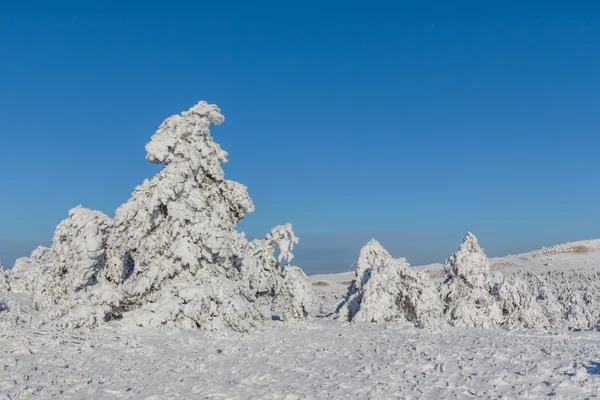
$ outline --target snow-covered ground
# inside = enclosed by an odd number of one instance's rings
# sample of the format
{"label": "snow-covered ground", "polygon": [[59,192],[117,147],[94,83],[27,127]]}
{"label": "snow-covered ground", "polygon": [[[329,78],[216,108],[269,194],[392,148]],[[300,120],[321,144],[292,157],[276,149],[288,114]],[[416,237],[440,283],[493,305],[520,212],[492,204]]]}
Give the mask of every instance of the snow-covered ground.
{"label": "snow-covered ground", "polygon": [[[310,322],[290,325],[276,319],[247,334],[168,330],[124,327],[117,321],[94,329],[64,330],[53,328],[32,331],[25,328],[6,328],[0,332],[0,398],[70,398],[74,399],[147,398],[153,399],[174,398],[282,399],[461,398],[597,398],[600,394],[600,331],[567,331],[557,334],[527,330],[483,329],[467,329],[445,326],[439,330],[421,329],[402,323],[349,323],[333,319],[331,314],[346,292],[354,273],[311,276],[312,288],[319,300]],[[540,273],[552,270],[589,272],[600,270],[600,239],[558,246],[529,253],[491,259],[492,268],[507,273],[530,271]],[[434,278],[441,278],[444,270],[440,264],[414,268],[426,271]]]}
{"label": "snow-covered ground", "polygon": [[288,327],[277,321],[251,334],[214,337],[198,332],[171,332],[147,330],[122,330],[115,327],[102,327],[88,333],[78,332],[65,333],[52,337],[52,332],[46,332],[28,345],[25,340],[31,333],[17,331],[11,340],[2,340],[0,391],[14,398],[72,398],[81,399],[134,398],[159,399],[168,398],[289,399],[312,398],[318,399],[425,398],[539,398],[552,395],[556,398],[595,398],[600,392],[600,333],[587,332],[553,335],[504,331],[452,329],[434,332],[398,324],[348,324],[330,320],[317,320],[307,325]]}

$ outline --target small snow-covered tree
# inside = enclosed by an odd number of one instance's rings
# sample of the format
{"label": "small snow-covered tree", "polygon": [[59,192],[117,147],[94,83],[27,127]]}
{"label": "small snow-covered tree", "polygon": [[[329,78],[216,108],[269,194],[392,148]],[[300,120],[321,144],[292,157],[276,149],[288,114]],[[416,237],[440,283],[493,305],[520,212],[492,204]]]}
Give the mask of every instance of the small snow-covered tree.
{"label": "small snow-covered tree", "polygon": [[55,231],[52,246],[49,251],[52,261],[48,266],[44,274],[44,279],[39,290],[33,295],[36,308],[44,310],[47,317],[58,320],[60,324],[68,326],[94,325],[105,320],[114,302],[106,302],[104,296],[97,296],[98,290],[102,288],[107,289],[107,285],[99,275],[106,263],[106,246],[108,233],[113,221],[103,213],[79,206],[70,210],[68,218],[59,223]]}
{"label": "small snow-covered tree", "polygon": [[8,281],[6,276],[5,271],[2,264],[0,262],[0,292],[6,292],[9,290],[9,286]]}
{"label": "small snow-covered tree", "polygon": [[282,285],[279,296],[282,300],[282,319],[287,322],[292,321],[301,321],[307,319],[311,308],[313,304],[313,297],[309,281],[304,273],[299,267],[291,266],[284,266],[282,272]]}
{"label": "small snow-covered tree", "polygon": [[22,257],[17,259],[12,269],[5,271],[11,292],[33,296],[36,292],[40,290],[45,278],[45,273],[51,262],[51,256],[49,252],[50,249],[42,246],[40,246],[32,251],[30,257]]}
{"label": "small snow-covered tree", "polygon": [[343,319],[354,321],[383,322],[388,321],[409,321],[420,327],[426,326],[437,325],[442,313],[442,305],[434,288],[431,284],[426,275],[421,272],[413,270],[404,258],[395,259],[376,240],[372,240],[361,249],[357,264],[356,277],[349,289],[347,297],[338,308],[338,316]]}
{"label": "small snow-covered tree", "polygon": [[492,273],[489,261],[474,235],[468,232],[457,252],[448,258],[445,267],[447,274],[446,281],[440,286],[440,294],[445,306],[445,315],[448,322],[455,326],[488,328],[497,326],[508,327],[518,326],[528,328],[553,328],[560,318],[558,309],[552,302],[542,301],[538,293],[525,281],[517,276],[505,276],[499,272]]}
{"label": "small snow-covered tree", "polygon": [[445,315],[448,322],[455,326],[488,328],[501,324],[503,320],[501,310],[491,292],[493,287],[493,278],[487,257],[479,245],[475,235],[467,233],[457,251],[448,258],[445,265],[447,276],[440,289],[441,298],[445,305]]}

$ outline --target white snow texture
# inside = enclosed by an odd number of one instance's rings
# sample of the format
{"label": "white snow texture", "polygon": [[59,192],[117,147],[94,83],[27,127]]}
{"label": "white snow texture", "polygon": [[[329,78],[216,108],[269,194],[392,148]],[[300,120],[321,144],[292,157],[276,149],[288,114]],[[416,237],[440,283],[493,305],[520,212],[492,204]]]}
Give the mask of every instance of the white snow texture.
{"label": "white snow texture", "polygon": [[213,141],[208,127],[225,121],[218,107],[201,101],[189,110],[165,120],[146,146],[148,161],[162,165],[162,171],[135,188],[131,198],[117,209],[114,218],[79,206],[69,211],[69,217],[57,226],[51,249],[38,248],[27,258],[19,259],[12,270],[0,274],[0,291],[26,295],[40,313],[40,324],[50,323],[68,327],[95,326],[117,318],[137,326],[195,328],[206,330],[224,330],[247,331],[271,317],[271,305],[276,297],[283,310],[282,320],[290,321],[307,318],[306,308],[310,305],[310,286],[305,275],[298,269],[281,266],[282,261],[291,261],[293,247],[298,241],[290,224],[275,227],[263,240],[248,240],[234,229],[243,217],[255,209],[244,185],[225,179],[221,163],[226,162],[227,153]]}

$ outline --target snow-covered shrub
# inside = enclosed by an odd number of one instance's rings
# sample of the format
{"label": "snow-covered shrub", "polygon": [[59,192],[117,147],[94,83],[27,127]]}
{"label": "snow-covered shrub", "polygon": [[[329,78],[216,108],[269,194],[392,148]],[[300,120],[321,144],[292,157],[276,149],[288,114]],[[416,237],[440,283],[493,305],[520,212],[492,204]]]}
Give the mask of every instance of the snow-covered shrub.
{"label": "snow-covered shrub", "polygon": [[372,240],[361,249],[357,264],[356,277],[349,288],[347,296],[338,308],[338,316],[343,319],[354,321],[382,322],[389,321],[409,321],[418,326],[428,326],[437,324],[442,312],[442,305],[434,288],[424,273],[413,270],[404,258],[395,259],[376,240]]}
{"label": "snow-covered shrub", "polygon": [[32,318],[30,314],[22,311],[20,302],[18,300],[17,296],[9,292],[0,292],[0,328],[9,328],[21,325],[30,322]]}
{"label": "snow-covered shrub", "polygon": [[496,298],[503,317],[502,326],[507,327],[522,327],[536,329],[554,329],[560,321],[560,309],[551,302],[543,302],[526,281],[515,275],[504,276],[500,273],[496,273],[494,279],[495,280],[492,291],[492,295]]}
{"label": "snow-covered shrub", "polygon": [[308,319],[309,311],[313,304],[313,297],[310,283],[304,273],[300,268],[293,266],[285,266],[282,271],[282,283],[281,292],[278,297],[282,298],[282,304],[283,308],[282,317],[283,321],[295,321]]}
{"label": "snow-covered shrub", "polygon": [[519,278],[527,282],[532,289],[538,302],[551,312],[553,319],[552,323],[553,327],[588,329],[597,327],[600,320],[600,272],[594,271],[549,271],[538,274],[534,274],[527,272],[518,273]]}

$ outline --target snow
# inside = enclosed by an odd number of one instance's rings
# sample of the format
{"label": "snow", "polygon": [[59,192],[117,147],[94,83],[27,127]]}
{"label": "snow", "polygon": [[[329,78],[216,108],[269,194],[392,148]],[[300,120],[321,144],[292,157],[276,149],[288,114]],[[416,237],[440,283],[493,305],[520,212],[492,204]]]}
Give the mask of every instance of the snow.
{"label": "snow", "polygon": [[130,328],[109,324],[90,331],[49,331],[0,333],[0,393],[15,398],[159,399],[170,398],[304,399],[437,398],[512,398],[533,399],[551,396],[558,398],[594,398],[600,392],[600,339],[597,332],[580,332],[558,335],[516,331],[452,328],[442,331],[419,329],[407,324],[345,323],[333,320],[316,320],[307,325],[288,326],[278,321],[270,321],[260,329],[244,335],[230,333],[225,337],[202,332],[153,330],[149,328]]}

